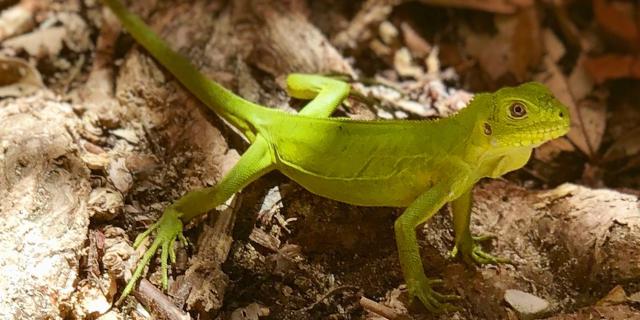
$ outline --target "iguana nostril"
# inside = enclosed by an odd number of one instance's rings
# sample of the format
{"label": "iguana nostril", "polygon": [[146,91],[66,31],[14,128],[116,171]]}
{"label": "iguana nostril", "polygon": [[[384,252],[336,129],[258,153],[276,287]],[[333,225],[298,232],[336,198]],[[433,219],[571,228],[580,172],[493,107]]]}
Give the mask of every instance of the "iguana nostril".
{"label": "iguana nostril", "polygon": [[564,117],[564,113],[563,112],[559,112],[559,115],[562,119]]}

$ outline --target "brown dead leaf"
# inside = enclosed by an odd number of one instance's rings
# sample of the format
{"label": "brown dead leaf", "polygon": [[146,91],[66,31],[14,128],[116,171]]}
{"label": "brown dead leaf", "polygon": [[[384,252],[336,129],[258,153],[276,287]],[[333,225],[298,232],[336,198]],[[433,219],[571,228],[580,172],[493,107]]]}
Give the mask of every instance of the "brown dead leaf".
{"label": "brown dead leaf", "polygon": [[493,38],[485,34],[475,34],[469,30],[470,34],[466,35],[466,40],[465,47],[467,52],[477,60],[483,71],[487,73],[492,80],[496,80],[498,79],[508,72],[508,64],[506,63],[509,47],[508,42],[500,36]]}
{"label": "brown dead leaf", "polygon": [[576,149],[566,137],[560,137],[562,138],[552,140],[534,149],[534,157],[539,160],[546,163],[553,161],[562,151],[571,152]]}
{"label": "brown dead leaf", "polygon": [[514,13],[520,9],[531,7],[533,3],[533,0],[421,0],[422,3],[439,6],[459,8],[474,9],[493,13],[510,14]]}
{"label": "brown dead leaf", "polygon": [[13,97],[29,95],[44,87],[40,74],[37,70],[24,60],[16,58],[12,58],[0,56],[0,97],[4,97],[13,96]]}
{"label": "brown dead leaf", "polygon": [[597,22],[602,28],[604,32],[620,41],[619,42],[636,50],[640,47],[640,39],[638,33],[638,27],[632,16],[634,10],[619,10],[607,0],[593,0],[593,11]]}
{"label": "brown dead leaf", "polygon": [[[542,58],[541,33],[537,9],[532,6],[525,9],[520,10],[516,16],[517,22],[510,38],[511,48],[511,57],[509,61],[511,71],[519,82],[528,79],[528,72],[531,67],[539,65]],[[506,30],[500,32],[507,32]]]}
{"label": "brown dead leaf", "polygon": [[611,79],[624,78],[631,78],[640,79],[640,56],[636,55],[607,54],[597,57],[585,59],[584,65],[587,71],[594,80],[595,82],[599,84]]}
{"label": "brown dead leaf", "polygon": [[606,126],[606,105],[601,101],[590,99],[586,99],[579,102],[576,115],[572,115],[572,119],[577,118],[581,125],[582,133],[587,144],[587,148],[588,152],[586,154],[591,157],[595,155],[599,151]]}
{"label": "brown dead leaf", "polygon": [[431,52],[432,46],[412,27],[409,23],[403,22],[400,26],[404,42],[407,47],[411,52],[412,55],[417,58],[424,58]]}
{"label": "brown dead leaf", "polygon": [[554,63],[556,63],[566,54],[566,49],[564,45],[553,31],[549,28],[545,28],[542,33],[544,47],[547,55],[551,58]]}
{"label": "brown dead leaf", "polygon": [[596,306],[608,306],[620,304],[626,302],[627,296],[625,291],[621,285],[617,285],[604,297],[597,302],[596,301]]}
{"label": "brown dead leaf", "polygon": [[586,58],[583,52],[578,59],[576,65],[569,76],[568,80],[568,84],[575,101],[580,101],[585,98],[593,91],[594,87],[594,83],[592,78],[585,69],[584,64]]}
{"label": "brown dead leaf", "polygon": [[529,78],[528,73],[530,69],[538,65],[542,57],[541,34],[536,7],[531,7],[526,9],[520,10],[518,14],[505,16],[497,15],[494,20],[498,33],[495,37],[484,34],[476,34],[471,30],[466,37],[466,51],[477,59],[482,69],[494,80],[499,79],[505,75],[511,73],[519,83]]}
{"label": "brown dead leaf", "polygon": [[640,153],[640,139],[637,138],[640,137],[640,127],[636,127],[636,128],[626,133],[615,139],[614,143],[608,148],[603,157],[603,161],[606,162],[614,161],[626,158]]}

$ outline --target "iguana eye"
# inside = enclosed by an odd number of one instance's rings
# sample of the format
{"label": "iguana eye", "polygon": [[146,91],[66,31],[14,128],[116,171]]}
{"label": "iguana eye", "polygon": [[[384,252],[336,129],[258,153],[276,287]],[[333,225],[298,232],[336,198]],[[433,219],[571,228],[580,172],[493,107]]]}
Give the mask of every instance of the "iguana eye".
{"label": "iguana eye", "polygon": [[510,113],[512,117],[517,118],[521,118],[525,116],[527,112],[525,107],[522,103],[516,102],[517,103],[513,103],[510,107]]}

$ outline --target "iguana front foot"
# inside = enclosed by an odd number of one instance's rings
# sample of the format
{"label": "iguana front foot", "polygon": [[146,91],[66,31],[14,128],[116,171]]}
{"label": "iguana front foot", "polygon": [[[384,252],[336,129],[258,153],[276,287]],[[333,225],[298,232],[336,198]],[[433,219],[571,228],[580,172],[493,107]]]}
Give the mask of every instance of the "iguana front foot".
{"label": "iguana front foot", "polygon": [[421,279],[407,282],[407,287],[411,298],[417,297],[430,312],[436,313],[459,310],[460,308],[446,302],[461,300],[461,297],[457,295],[443,295],[433,290],[432,286],[442,284],[442,279],[429,279],[425,277],[419,278]]}
{"label": "iguana front foot", "polygon": [[479,265],[488,264],[494,264],[511,263],[510,259],[494,256],[485,252],[479,242],[490,240],[497,237],[494,235],[485,235],[473,237],[471,235],[464,237],[454,246],[450,256],[455,257],[459,253],[461,254],[463,259],[467,264],[471,265],[475,264]]}
{"label": "iguana front foot", "polygon": [[186,238],[182,235],[183,224],[180,218],[183,215],[171,206],[166,208],[161,218],[144,232],[137,236],[133,246],[136,248],[140,246],[144,240],[150,236],[151,232],[156,231],[156,235],[155,239],[151,245],[145,252],[142,258],[138,263],[136,268],[116,304],[120,304],[132,291],[137,281],[142,275],[144,269],[149,263],[151,259],[159,248],[161,248],[161,262],[162,284],[164,290],[168,287],[168,279],[167,275],[168,259],[170,259],[172,264],[176,260],[175,256],[174,245],[176,239],[179,239],[182,243],[186,245]]}

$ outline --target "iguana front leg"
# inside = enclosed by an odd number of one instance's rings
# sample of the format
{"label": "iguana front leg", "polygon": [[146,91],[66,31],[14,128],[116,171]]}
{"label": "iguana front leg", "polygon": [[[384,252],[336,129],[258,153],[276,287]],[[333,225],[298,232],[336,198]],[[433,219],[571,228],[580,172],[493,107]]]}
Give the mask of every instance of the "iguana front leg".
{"label": "iguana front leg", "polygon": [[435,312],[454,307],[445,302],[460,299],[455,295],[443,295],[433,290],[431,286],[441,280],[430,279],[425,276],[416,236],[416,227],[425,222],[443,206],[447,203],[456,192],[456,185],[464,184],[465,176],[460,176],[440,182],[417,198],[396,221],[394,226],[401,267],[410,296],[418,298],[429,311]]}
{"label": "iguana front leg", "polygon": [[475,237],[471,235],[470,228],[470,218],[472,206],[472,186],[455,200],[451,202],[451,209],[453,214],[453,218],[455,235],[455,246],[450,255],[455,256],[460,252],[464,261],[469,264],[495,264],[508,262],[508,260],[503,258],[493,256],[483,251],[479,242],[493,238],[490,236],[485,236]]}
{"label": "iguana front leg", "polygon": [[189,192],[166,208],[161,218],[145,232],[139,235],[134,243],[134,247],[139,246],[154,230],[156,233],[154,241],[144,254],[116,304],[118,304],[130,293],[137,281],[141,276],[144,269],[159,248],[163,249],[161,253],[162,284],[165,289],[168,284],[167,273],[168,259],[175,263],[175,257],[173,245],[176,239],[186,241],[182,233],[183,224],[200,214],[208,212],[223,203],[235,193],[256,179],[272,170],[274,166],[269,144],[258,134],[254,143],[250,146],[237,163],[216,186],[196,190]]}

